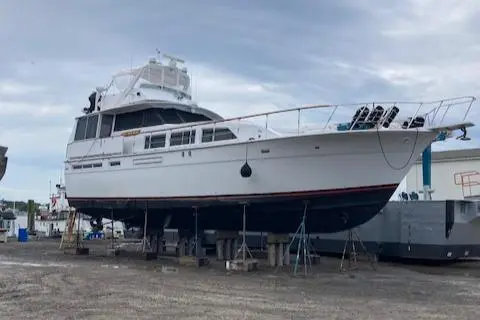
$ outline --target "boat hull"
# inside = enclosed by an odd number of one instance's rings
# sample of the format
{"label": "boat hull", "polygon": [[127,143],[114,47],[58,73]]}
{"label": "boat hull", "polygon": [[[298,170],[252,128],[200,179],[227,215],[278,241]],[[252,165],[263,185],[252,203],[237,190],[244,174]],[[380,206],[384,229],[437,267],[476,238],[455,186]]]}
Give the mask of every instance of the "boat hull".
{"label": "boat hull", "polygon": [[[301,221],[307,199],[308,231],[326,233],[342,231],[362,224],[373,218],[388,201],[398,185],[420,154],[436,134],[428,131],[399,131],[365,131],[314,135],[255,141],[247,143],[228,144],[203,148],[193,146],[188,149],[173,149],[155,154],[125,154],[117,158],[122,164],[116,168],[107,167],[112,158],[98,158],[103,162],[100,168],[73,170],[73,163],[65,169],[66,185],[69,203],[78,210],[92,216],[110,217],[112,209],[116,218],[124,220],[133,225],[143,226],[144,209],[148,207],[149,225],[153,228],[160,228],[169,215],[170,228],[193,229],[193,206],[199,207],[198,226],[204,229],[241,230],[243,208],[240,203],[248,202],[247,215],[247,229],[253,231],[294,232]],[[246,158],[253,173],[248,179],[241,176],[240,170]],[[94,160],[85,159],[84,164]],[[106,140],[101,146],[107,147]]]}
{"label": "boat hull", "polygon": [[387,202],[396,189],[397,185],[384,185],[379,186],[334,190],[325,190],[287,194],[258,195],[254,197],[250,195],[217,198],[189,199],[72,199],[68,201],[80,211],[92,216],[105,217],[110,216],[112,208],[116,219],[120,219],[136,226],[142,226],[144,221],[144,209],[148,209],[148,223],[151,228],[155,229],[163,227],[165,221],[169,221],[168,228],[194,230],[193,208],[197,206],[198,218],[198,227],[202,229],[235,230],[241,229],[243,209],[242,201],[249,202],[246,208],[247,218],[247,229],[251,231],[266,231],[278,233],[285,233],[292,232],[301,222],[306,205],[308,222],[305,229],[309,232],[329,233],[349,229],[362,224],[372,219]]}

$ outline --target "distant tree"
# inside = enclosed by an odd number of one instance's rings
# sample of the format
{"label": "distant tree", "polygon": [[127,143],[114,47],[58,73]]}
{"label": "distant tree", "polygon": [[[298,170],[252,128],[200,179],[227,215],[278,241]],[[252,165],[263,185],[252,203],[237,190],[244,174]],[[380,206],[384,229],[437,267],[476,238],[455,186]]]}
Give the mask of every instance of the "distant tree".
{"label": "distant tree", "polygon": [[[26,212],[28,208],[28,203],[24,201],[15,201],[15,209],[16,209],[20,211],[24,211]],[[14,207],[14,201],[7,200],[3,200],[6,205],[7,208],[9,208],[13,209]],[[43,204],[35,202],[35,212],[39,213],[39,207]]]}

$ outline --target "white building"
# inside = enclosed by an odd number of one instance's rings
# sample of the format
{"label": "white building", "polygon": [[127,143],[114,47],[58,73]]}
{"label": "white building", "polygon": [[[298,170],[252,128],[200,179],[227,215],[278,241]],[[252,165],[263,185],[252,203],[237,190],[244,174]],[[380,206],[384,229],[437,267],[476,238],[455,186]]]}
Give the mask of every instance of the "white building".
{"label": "white building", "polygon": [[[456,199],[463,199],[470,196],[480,196],[480,148],[474,149],[453,150],[432,152],[431,184],[434,191],[432,198],[433,200]],[[404,191],[408,193],[414,191],[418,193],[421,200],[423,196],[420,192],[423,188],[422,158],[420,157],[402,182],[392,200],[398,200],[397,193]]]}

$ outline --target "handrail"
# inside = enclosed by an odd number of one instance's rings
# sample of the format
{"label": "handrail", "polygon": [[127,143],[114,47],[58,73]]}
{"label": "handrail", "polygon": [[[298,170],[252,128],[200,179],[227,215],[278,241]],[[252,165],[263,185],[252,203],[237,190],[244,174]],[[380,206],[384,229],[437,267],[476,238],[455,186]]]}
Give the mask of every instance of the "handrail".
{"label": "handrail", "polygon": [[[470,177],[476,176],[480,176],[480,172],[472,170],[473,171],[469,171],[459,172],[454,173],[454,181],[455,185],[466,186],[470,185],[473,182],[477,184],[480,184],[480,181],[472,181],[471,182]],[[464,183],[466,177],[467,179],[468,177],[468,182],[466,183]],[[460,181],[457,179],[460,178]]]}
{"label": "handrail", "polygon": [[[454,175],[454,181],[455,185],[457,185],[461,186],[462,191],[462,195],[465,197],[470,197],[474,196],[472,192],[472,187],[479,186],[480,184],[480,180],[477,176],[480,176],[479,172],[475,170],[470,170],[472,171],[455,172]],[[468,191],[468,194],[466,194],[466,191]],[[471,178],[473,177],[477,177],[477,178]]]}
{"label": "handrail", "polygon": [[[418,102],[406,101],[402,102],[396,101],[366,102],[342,104],[328,104],[308,105],[254,114],[243,116],[234,117],[218,120],[205,121],[186,124],[168,128],[163,128],[150,131],[149,133],[169,131],[177,130],[202,126],[209,124],[218,125],[216,124],[250,119],[265,116],[267,121],[269,116],[277,114],[283,114],[294,111],[298,111],[297,128],[297,132],[299,132],[300,126],[300,115],[301,111],[317,109],[334,108],[334,109],[325,125],[325,130],[333,116],[339,107],[353,107],[373,105],[394,105],[398,106],[403,104],[408,105],[419,105],[409,124],[419,113],[422,107],[436,104],[440,104],[434,107],[429,111],[423,114],[426,117],[433,112],[444,107],[443,104],[448,101],[458,101],[449,104],[450,107],[457,105],[470,104],[463,118],[465,119],[473,103],[477,98],[473,96],[461,96],[463,97],[449,98],[440,100],[425,102]],[[440,124],[444,118],[443,116]]]}

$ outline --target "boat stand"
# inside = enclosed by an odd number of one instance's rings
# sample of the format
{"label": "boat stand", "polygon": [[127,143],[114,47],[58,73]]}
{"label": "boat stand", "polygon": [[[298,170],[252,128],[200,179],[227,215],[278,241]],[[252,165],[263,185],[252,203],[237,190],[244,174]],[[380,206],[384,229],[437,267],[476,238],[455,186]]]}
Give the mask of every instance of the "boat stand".
{"label": "boat stand", "polygon": [[[193,206],[194,226],[194,236],[192,241],[188,241],[186,251],[188,255],[180,255],[178,259],[179,263],[185,265],[194,265],[197,267],[203,266],[208,264],[209,262],[208,258],[204,252],[201,247],[201,240],[199,235],[198,224],[198,215],[199,215],[197,206]],[[179,245],[185,246],[184,241]]]}
{"label": "boat stand", "polygon": [[[306,232],[306,220],[308,204],[308,201],[305,201],[304,206],[304,210],[302,220],[290,243],[287,248],[288,252],[290,250],[291,246],[296,239],[298,240],[297,252],[295,260],[294,271],[293,273],[295,277],[299,269],[299,265],[302,258],[303,258],[304,272],[304,276],[307,276],[309,272],[309,269],[312,270],[312,262],[311,251],[312,247],[310,243],[308,234]],[[302,251],[302,257],[300,255]],[[284,255],[287,253],[285,251]]]}
{"label": "boat stand", "polygon": [[152,260],[157,258],[157,254],[154,252],[152,252],[152,248],[150,243],[147,237],[147,232],[148,212],[148,208],[146,205],[144,212],[144,221],[143,236],[141,244],[141,250],[143,255],[144,253],[146,260]]}
{"label": "boat stand", "polygon": [[243,217],[242,238],[242,243],[236,254],[233,260],[237,260],[240,253],[241,251],[242,255],[242,261],[245,265],[246,261],[246,254],[247,252],[251,260],[253,257],[246,243],[246,209],[247,203],[243,203]]}
{"label": "boat stand", "polygon": [[114,230],[114,210],[112,207],[110,216],[111,222],[111,246],[109,249],[107,246],[106,251],[107,255],[111,255],[116,256],[119,254],[119,250],[118,245],[117,247],[115,243]]}
{"label": "boat stand", "polygon": [[[357,256],[358,254],[356,248],[355,242],[358,242],[361,248],[367,257],[373,270],[376,270],[376,259],[370,255],[360,238],[358,234],[354,229],[348,230],[346,235],[344,247],[340,264],[340,272],[351,270],[358,269],[358,263]],[[346,254],[348,257],[348,267],[344,268],[343,264],[345,259]]]}
{"label": "boat stand", "polygon": [[[243,220],[242,225],[242,243],[240,247],[237,251],[235,256],[233,260],[226,262],[226,267],[228,270],[232,270],[251,271],[257,269],[258,265],[258,260],[254,259],[247,245],[246,240],[246,208],[248,205],[247,201],[240,204],[243,205],[243,212],[242,216]],[[241,259],[239,259],[240,252],[242,255]],[[247,259],[247,252],[249,257]]]}

